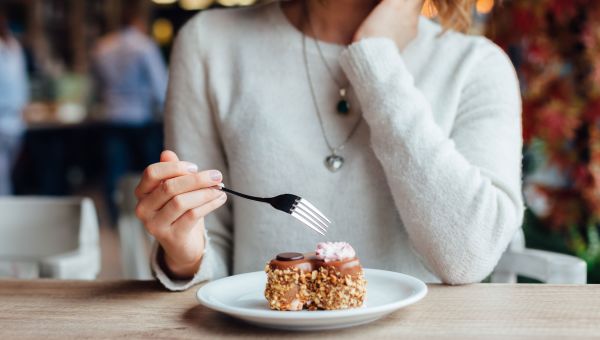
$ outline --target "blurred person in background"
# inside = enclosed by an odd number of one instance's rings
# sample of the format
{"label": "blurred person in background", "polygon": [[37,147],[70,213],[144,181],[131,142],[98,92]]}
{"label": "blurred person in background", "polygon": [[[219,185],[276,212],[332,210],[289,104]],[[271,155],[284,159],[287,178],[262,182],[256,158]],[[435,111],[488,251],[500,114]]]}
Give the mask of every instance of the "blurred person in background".
{"label": "blurred person in background", "polygon": [[7,11],[0,5],[0,196],[12,194],[11,177],[11,169],[17,153],[24,128],[24,122],[22,118],[22,111],[28,100],[28,82],[25,58],[23,51],[19,43],[11,34],[8,23]]}
{"label": "blurred person in background", "polygon": [[94,50],[92,72],[94,77],[97,97],[101,102],[103,120],[109,124],[106,130],[104,153],[106,172],[105,193],[112,221],[116,222],[117,210],[114,201],[114,193],[117,182],[126,172],[139,169],[156,160],[156,149],[160,147],[160,136],[147,135],[147,125],[153,121],[155,111],[162,109],[165,96],[167,80],[167,70],[157,45],[147,34],[148,29],[141,2],[128,4],[123,11],[123,28],[100,39]]}

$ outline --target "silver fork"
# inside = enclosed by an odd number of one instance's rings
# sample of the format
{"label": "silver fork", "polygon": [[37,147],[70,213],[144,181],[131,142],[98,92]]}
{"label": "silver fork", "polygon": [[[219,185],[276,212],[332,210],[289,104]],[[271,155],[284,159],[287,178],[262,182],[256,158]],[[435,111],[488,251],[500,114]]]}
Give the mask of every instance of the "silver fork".
{"label": "silver fork", "polygon": [[298,196],[291,194],[284,194],[269,198],[256,197],[237,192],[227,188],[222,182],[220,185],[220,189],[227,193],[235,195],[243,198],[260,202],[268,203],[276,209],[289,214],[313,230],[324,236],[327,231],[327,229],[332,222],[310,202]]}

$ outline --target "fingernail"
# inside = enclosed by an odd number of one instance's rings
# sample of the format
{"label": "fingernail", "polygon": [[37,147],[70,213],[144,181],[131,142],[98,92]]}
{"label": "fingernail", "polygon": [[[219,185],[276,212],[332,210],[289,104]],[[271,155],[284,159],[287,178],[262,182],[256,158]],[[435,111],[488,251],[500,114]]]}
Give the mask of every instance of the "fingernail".
{"label": "fingernail", "polygon": [[222,173],[216,170],[212,170],[210,173],[210,176],[211,180],[216,181],[220,181],[222,178]]}
{"label": "fingernail", "polygon": [[187,170],[191,173],[197,173],[198,171],[198,166],[196,164],[190,163],[189,163],[187,167]]}

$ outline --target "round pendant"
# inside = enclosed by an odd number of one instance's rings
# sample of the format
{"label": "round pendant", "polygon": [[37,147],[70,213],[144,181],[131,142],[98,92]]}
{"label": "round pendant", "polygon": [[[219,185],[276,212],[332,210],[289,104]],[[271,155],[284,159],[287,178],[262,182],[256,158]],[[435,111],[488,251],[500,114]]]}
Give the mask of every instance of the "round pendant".
{"label": "round pendant", "polygon": [[332,172],[336,172],[337,171],[343,166],[344,162],[344,158],[338,155],[334,154],[333,154],[325,158],[325,164],[328,170]]}
{"label": "round pendant", "polygon": [[337,104],[336,108],[338,113],[344,115],[348,114],[350,110],[350,105],[348,101],[346,99],[342,98]]}

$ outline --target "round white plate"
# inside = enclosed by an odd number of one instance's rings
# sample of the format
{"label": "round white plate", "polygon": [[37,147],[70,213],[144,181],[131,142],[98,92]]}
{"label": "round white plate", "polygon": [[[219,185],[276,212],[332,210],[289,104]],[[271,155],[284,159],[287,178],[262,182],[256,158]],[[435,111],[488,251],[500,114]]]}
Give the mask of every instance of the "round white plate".
{"label": "round white plate", "polygon": [[264,295],[267,275],[263,272],[255,272],[227,277],[209,283],[201,287],[197,292],[197,298],[202,305],[212,309],[260,326],[272,328],[292,330],[318,330],[343,328],[363,324],[374,321],[401,308],[419,301],[427,294],[427,286],[421,281],[411,276],[399,273],[381,270],[369,269],[364,269],[365,277],[367,281],[367,296],[365,302],[361,308],[330,311],[278,311],[270,310]]}

